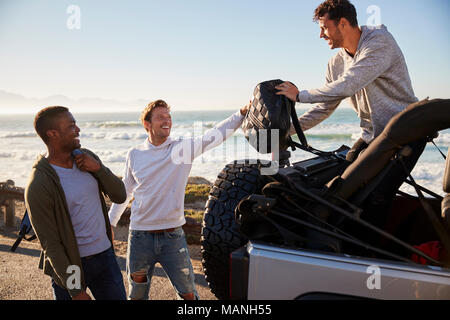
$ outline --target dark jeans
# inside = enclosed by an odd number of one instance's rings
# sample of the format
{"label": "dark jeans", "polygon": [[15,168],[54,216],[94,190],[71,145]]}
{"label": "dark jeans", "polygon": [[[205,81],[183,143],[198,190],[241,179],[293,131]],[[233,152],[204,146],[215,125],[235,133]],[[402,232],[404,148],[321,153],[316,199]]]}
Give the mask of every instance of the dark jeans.
{"label": "dark jeans", "polygon": [[[90,290],[96,300],[126,300],[126,294],[121,271],[116,260],[115,254],[112,248],[95,255],[81,259],[86,285]],[[70,300],[72,299],[68,291],[56,284],[52,278],[52,285],[55,300]]]}

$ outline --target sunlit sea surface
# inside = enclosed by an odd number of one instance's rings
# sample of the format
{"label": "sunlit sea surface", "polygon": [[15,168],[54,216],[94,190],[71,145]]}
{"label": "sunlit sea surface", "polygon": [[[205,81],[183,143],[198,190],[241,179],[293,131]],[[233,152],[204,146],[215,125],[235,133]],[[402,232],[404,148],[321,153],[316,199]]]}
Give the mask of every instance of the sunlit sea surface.
{"label": "sunlit sea surface", "polygon": [[[122,175],[126,156],[128,149],[143,142],[147,136],[139,120],[139,112],[128,113],[97,113],[81,114],[73,113],[81,130],[80,137],[82,147],[90,149],[100,156],[105,165],[118,175]],[[33,124],[34,115],[30,114],[11,115],[0,115],[0,182],[9,179],[14,180],[17,186],[25,187],[32,166],[38,154],[45,153],[46,149],[44,144],[34,131]],[[343,145],[351,146],[360,137],[359,120],[356,114],[352,109],[342,108],[336,110],[331,117],[316,127],[306,132],[306,136],[310,145],[317,149],[328,151],[334,150]],[[258,154],[247,142],[240,128],[234,135],[221,145],[205,153],[193,162],[191,176],[201,176],[213,182],[223,167],[228,163],[235,160],[252,158],[270,159],[270,155]],[[221,111],[172,111],[173,126],[171,133],[171,137],[199,135],[232,114],[233,110]],[[442,195],[442,183],[445,163],[443,158],[432,144],[429,144],[413,171],[413,176],[417,182],[435,192]],[[441,132],[435,142],[445,155],[447,154],[450,138],[450,129]],[[291,153],[291,163],[314,156],[298,149]],[[412,193],[413,189],[407,185],[403,185],[401,190]],[[301,114],[307,109],[298,109],[296,113]]]}

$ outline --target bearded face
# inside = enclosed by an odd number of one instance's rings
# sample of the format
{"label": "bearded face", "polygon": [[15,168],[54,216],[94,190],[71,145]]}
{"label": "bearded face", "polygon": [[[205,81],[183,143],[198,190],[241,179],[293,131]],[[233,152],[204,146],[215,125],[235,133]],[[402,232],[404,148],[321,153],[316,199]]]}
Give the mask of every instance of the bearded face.
{"label": "bearded face", "polygon": [[328,44],[331,49],[339,48],[343,47],[343,36],[341,31],[340,31],[338,22],[334,20],[329,19],[329,15],[325,14],[323,17],[319,18],[320,38],[323,38]]}

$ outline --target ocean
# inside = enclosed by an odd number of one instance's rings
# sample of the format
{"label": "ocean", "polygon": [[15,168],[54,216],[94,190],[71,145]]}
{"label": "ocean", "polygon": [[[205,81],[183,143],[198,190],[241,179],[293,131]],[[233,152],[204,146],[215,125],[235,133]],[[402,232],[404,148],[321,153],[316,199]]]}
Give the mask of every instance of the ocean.
{"label": "ocean", "polygon": [[[139,112],[115,113],[82,113],[78,114],[74,112],[74,116],[80,129],[80,139],[82,147],[90,149],[100,156],[105,165],[118,175],[122,176],[126,155],[128,149],[143,142],[147,136],[139,120]],[[38,154],[45,153],[46,147],[34,131],[33,124],[34,114],[29,114],[7,115],[0,115],[0,181],[13,180],[17,186],[24,187],[27,182],[32,166]],[[360,136],[359,120],[353,109],[347,108],[339,108],[326,120],[319,125],[307,131],[306,136],[310,145],[319,150],[328,151],[334,150],[343,145],[351,146]],[[259,154],[248,144],[240,128],[234,135],[221,145],[205,153],[193,162],[191,176],[201,176],[213,182],[223,167],[228,163],[234,160],[251,159],[270,159],[271,155]],[[171,133],[171,137],[198,135],[205,131],[232,114],[232,110],[214,111],[172,111],[173,126]],[[413,171],[413,176],[418,183],[443,196],[442,185],[445,162],[443,158],[432,144],[428,144],[425,151]],[[450,142],[450,129],[441,132],[435,143],[446,155]],[[298,149],[291,153],[290,163],[313,157],[311,154]],[[401,189],[406,192],[413,193],[413,189],[409,186],[404,184]],[[307,109],[297,108],[297,112],[300,116]]]}

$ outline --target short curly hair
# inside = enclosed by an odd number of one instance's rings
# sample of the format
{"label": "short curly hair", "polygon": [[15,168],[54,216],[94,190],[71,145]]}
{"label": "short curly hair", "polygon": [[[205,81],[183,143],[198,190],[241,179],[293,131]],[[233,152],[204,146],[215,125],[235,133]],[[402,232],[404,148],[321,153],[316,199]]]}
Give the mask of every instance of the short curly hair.
{"label": "short curly hair", "polygon": [[313,21],[316,22],[326,14],[328,14],[330,19],[337,23],[341,18],[346,18],[349,22],[352,27],[358,27],[357,15],[355,7],[347,0],[326,0],[318,6],[315,10],[314,14]]}
{"label": "short curly hair", "polygon": [[154,101],[150,102],[142,112],[140,118],[141,122],[144,123],[144,121],[150,121],[151,119],[152,112],[155,108],[160,107],[162,107],[167,108],[170,112],[170,106],[164,101],[159,99],[159,100]]}

